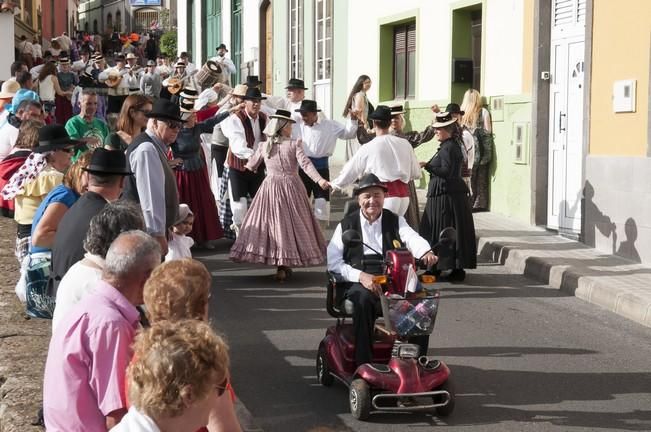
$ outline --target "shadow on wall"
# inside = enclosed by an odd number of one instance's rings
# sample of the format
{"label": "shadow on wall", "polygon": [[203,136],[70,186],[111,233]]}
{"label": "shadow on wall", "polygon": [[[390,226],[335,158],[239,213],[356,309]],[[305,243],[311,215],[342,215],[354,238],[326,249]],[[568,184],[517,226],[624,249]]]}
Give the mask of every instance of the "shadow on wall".
{"label": "shadow on wall", "polygon": [[600,210],[594,202],[595,193],[594,188],[590,182],[586,181],[583,189],[581,241],[591,247],[595,247],[597,231],[606,238],[611,238],[612,242],[612,254],[620,256],[624,258],[632,260],[639,263],[641,259],[635,245],[638,235],[637,225],[634,219],[629,216],[624,225],[624,231],[626,239],[619,244],[619,248],[617,248],[618,235],[617,234],[617,227],[614,221]]}

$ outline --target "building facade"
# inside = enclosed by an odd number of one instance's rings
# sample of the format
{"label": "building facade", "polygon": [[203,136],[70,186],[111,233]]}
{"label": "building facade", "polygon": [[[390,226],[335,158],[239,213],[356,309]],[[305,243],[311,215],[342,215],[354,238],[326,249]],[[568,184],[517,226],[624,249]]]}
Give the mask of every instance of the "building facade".
{"label": "building facade", "polygon": [[165,30],[176,26],[176,0],[82,0],[79,6],[79,30],[85,31],[92,34],[103,34],[110,31],[117,31],[121,33],[129,33],[133,32],[140,33],[155,29]]}

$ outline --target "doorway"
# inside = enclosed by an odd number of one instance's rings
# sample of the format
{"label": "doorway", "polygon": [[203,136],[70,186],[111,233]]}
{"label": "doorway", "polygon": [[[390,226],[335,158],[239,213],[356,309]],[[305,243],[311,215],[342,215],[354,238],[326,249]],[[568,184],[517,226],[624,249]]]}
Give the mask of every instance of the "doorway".
{"label": "doorway", "polygon": [[549,114],[549,128],[548,207],[547,227],[569,234],[579,234],[581,226],[581,211],[583,168],[583,123],[585,35],[585,0],[553,0],[551,23],[551,49],[550,68],[551,72]]}
{"label": "doorway", "polygon": [[451,52],[452,61],[451,82],[451,101],[460,104],[467,89],[473,88],[481,92],[481,66],[482,44],[482,5],[479,1],[477,4],[462,8],[453,10],[452,15],[452,35],[453,33]]}

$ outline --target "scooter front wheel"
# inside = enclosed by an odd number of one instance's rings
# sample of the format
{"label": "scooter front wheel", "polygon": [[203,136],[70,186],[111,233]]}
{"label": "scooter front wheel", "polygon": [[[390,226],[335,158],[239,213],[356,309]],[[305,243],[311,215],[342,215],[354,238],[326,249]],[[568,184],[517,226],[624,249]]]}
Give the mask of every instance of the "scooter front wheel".
{"label": "scooter front wheel", "polygon": [[[448,380],[435,390],[444,390],[448,392],[450,396],[449,402],[445,406],[437,407],[436,412],[439,417],[446,417],[450,415],[454,411],[456,398],[454,386],[450,378]],[[440,403],[441,396],[434,396],[433,399],[434,403]]]}
{"label": "scooter front wheel", "polygon": [[371,407],[371,397],[369,385],[365,380],[359,378],[352,381],[349,392],[350,413],[357,419],[363,421],[369,418]]}
{"label": "scooter front wheel", "polygon": [[323,348],[319,348],[316,361],[316,367],[317,379],[320,384],[326,387],[331,387],[334,381],[334,378],[331,374],[327,363],[327,359]]}

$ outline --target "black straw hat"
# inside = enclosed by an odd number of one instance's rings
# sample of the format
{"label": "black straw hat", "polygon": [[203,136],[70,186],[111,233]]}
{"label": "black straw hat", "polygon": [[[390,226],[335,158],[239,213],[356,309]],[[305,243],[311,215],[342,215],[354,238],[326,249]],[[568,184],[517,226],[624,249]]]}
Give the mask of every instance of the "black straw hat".
{"label": "black straw hat", "polygon": [[227,52],[229,52],[229,51],[224,43],[221,43],[216,49],[217,51],[221,49],[223,49]]}
{"label": "black straw hat", "polygon": [[462,116],[466,112],[461,110],[459,105],[455,103],[451,103],[449,104],[448,104],[445,110],[445,112],[447,112],[451,114],[461,114]]}
{"label": "black straw hat", "polygon": [[405,113],[403,105],[394,105],[390,107],[391,113],[392,116],[396,116]]}
{"label": "black straw hat", "polygon": [[277,109],[275,113],[269,116],[271,118],[276,118],[286,120],[290,122],[295,123],[295,120],[291,117],[291,113],[288,111],[280,109]]}
{"label": "black straw hat", "polygon": [[180,109],[178,105],[173,103],[169,100],[161,98],[154,101],[152,111],[146,114],[146,117],[150,118],[166,120],[170,120],[180,122],[185,122],[181,117],[180,113]]}
{"label": "black straw hat", "polygon": [[388,106],[382,105],[378,105],[374,111],[369,115],[369,119],[373,120],[382,121],[387,121],[391,120],[392,113],[390,108]]}
{"label": "black straw hat", "polygon": [[265,98],[267,97],[263,97],[258,87],[249,87],[246,92],[246,93],[242,98],[242,99],[247,100],[258,100],[258,101],[267,99]]}
{"label": "black straw hat", "polygon": [[124,176],[133,174],[127,164],[127,159],[125,154],[123,151],[113,150],[109,150],[102,148],[98,148],[93,151],[89,165],[82,169],[92,174],[103,175],[120,175]]}
{"label": "black straw hat", "polygon": [[300,89],[307,90],[307,86],[306,88],[303,80],[295,78],[291,78],[288,83],[288,84],[285,89]]}
{"label": "black straw hat", "polygon": [[262,81],[260,81],[258,76],[256,75],[248,75],[245,84],[249,87],[256,87],[262,84]]}
{"label": "black straw hat", "polygon": [[33,148],[33,153],[42,153],[61,149],[82,144],[82,142],[70,138],[64,126],[57,124],[45,125],[39,129],[39,142],[37,147]]}
{"label": "black straw hat", "polygon": [[371,173],[368,173],[361,177],[357,185],[353,191],[354,195],[358,195],[366,189],[373,187],[378,187],[384,190],[385,193],[388,190],[385,184],[379,180],[377,176]]}
{"label": "black straw hat", "polygon": [[309,100],[305,99],[301,101],[301,105],[300,108],[295,110],[295,112],[320,112],[321,110],[317,108],[317,102],[313,100]]}

